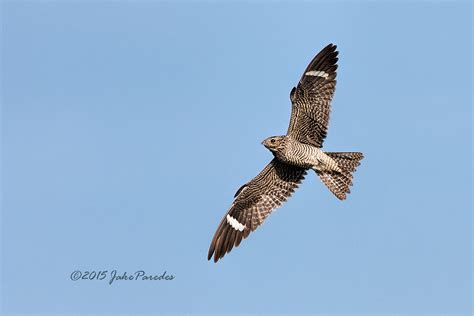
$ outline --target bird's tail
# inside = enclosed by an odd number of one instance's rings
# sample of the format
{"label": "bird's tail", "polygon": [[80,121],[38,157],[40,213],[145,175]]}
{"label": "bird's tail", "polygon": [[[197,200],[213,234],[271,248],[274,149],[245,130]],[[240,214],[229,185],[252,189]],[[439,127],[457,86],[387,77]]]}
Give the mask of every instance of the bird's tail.
{"label": "bird's tail", "polygon": [[360,164],[360,162],[363,158],[363,154],[359,152],[326,152],[326,154],[336,162],[341,172],[332,170],[316,171],[323,182],[335,196],[341,200],[346,199],[346,194],[350,193],[350,187],[352,184],[353,173]]}

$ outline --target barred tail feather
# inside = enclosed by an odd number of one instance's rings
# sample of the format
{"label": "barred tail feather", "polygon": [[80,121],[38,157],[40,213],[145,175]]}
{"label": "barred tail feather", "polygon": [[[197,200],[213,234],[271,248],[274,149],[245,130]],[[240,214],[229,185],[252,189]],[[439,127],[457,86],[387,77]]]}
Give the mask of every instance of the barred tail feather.
{"label": "barred tail feather", "polygon": [[363,158],[363,154],[358,152],[326,152],[326,154],[334,160],[338,165],[342,172],[332,171],[317,171],[317,173],[320,177],[323,182],[335,196],[341,200],[346,199],[346,195],[350,192],[350,187],[352,184],[353,173],[360,164],[360,162]]}

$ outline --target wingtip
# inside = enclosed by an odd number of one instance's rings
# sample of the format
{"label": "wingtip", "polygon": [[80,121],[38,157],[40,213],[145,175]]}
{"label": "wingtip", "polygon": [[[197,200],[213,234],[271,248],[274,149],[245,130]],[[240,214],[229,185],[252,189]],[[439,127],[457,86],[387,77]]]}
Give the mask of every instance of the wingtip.
{"label": "wingtip", "polygon": [[[214,263],[217,263],[218,260],[224,256],[226,252],[224,251],[223,250],[222,243],[222,239],[220,235],[220,233],[218,238],[214,237],[214,238],[211,244],[208,254],[208,259],[209,261],[213,258]],[[217,237],[217,233],[216,231],[216,235]]]}
{"label": "wingtip", "polygon": [[212,257],[215,251],[215,247],[214,238],[213,241],[212,241],[209,249],[207,259],[208,257],[208,261],[211,260]]}
{"label": "wingtip", "polygon": [[224,256],[219,257],[217,253],[213,251],[208,254],[208,261],[212,261],[210,260],[213,259],[214,263],[217,263],[220,258]]}
{"label": "wingtip", "polygon": [[214,250],[208,254],[208,261],[212,261],[211,260],[215,263],[217,263],[223,256],[224,258],[225,252],[221,254],[218,250]]}
{"label": "wingtip", "polygon": [[330,49],[334,51],[337,49],[337,45],[333,43],[328,43],[330,44],[326,45],[325,49]]}
{"label": "wingtip", "polygon": [[337,45],[331,43],[331,44],[328,45],[329,47],[327,54],[331,54],[334,59],[334,64],[337,64],[339,52],[337,48]]}
{"label": "wingtip", "polygon": [[209,252],[208,256],[207,260],[208,258],[208,262],[209,260],[210,262],[214,255],[214,260],[213,258],[214,263],[218,263],[217,262],[219,259],[216,253],[213,251],[214,252]]}

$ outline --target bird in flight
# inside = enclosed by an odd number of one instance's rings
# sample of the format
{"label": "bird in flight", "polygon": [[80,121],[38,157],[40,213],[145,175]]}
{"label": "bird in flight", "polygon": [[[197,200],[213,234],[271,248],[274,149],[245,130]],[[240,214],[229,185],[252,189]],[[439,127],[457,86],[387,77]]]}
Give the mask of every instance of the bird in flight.
{"label": "bird in flight", "polygon": [[345,200],[352,184],[352,175],[364,155],[359,152],[324,152],[321,148],[327,132],[330,110],[330,104],[335,90],[338,53],[336,45],[329,44],[316,55],[307,67],[297,85],[290,91],[290,98],[292,105],[289,127],[286,135],[268,137],[261,143],[271,151],[274,157],[266,167],[253,179],[239,188],[234,196],[234,201],[219,225],[211,243],[208,254],[208,261],[213,257],[216,262],[235,247],[254,230],[261,225],[270,213],[288,199],[304,178],[309,169],[314,170],[321,180],[338,199]]}

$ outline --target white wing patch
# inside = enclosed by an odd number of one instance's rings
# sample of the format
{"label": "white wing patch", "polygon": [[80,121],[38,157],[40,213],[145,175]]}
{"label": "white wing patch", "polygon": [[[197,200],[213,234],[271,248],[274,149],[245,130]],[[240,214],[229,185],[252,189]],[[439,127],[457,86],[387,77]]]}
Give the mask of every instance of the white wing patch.
{"label": "white wing patch", "polygon": [[310,76],[317,76],[322,77],[326,79],[329,77],[329,74],[323,71],[308,71],[310,72],[306,72],[305,75]]}
{"label": "white wing patch", "polygon": [[229,224],[235,229],[239,231],[243,231],[246,227],[246,226],[240,223],[234,218],[228,214],[227,213],[226,219]]}

